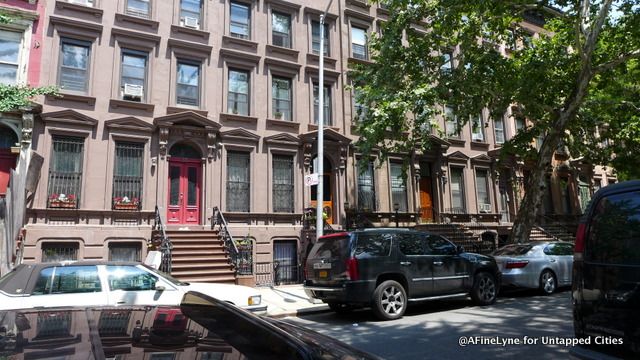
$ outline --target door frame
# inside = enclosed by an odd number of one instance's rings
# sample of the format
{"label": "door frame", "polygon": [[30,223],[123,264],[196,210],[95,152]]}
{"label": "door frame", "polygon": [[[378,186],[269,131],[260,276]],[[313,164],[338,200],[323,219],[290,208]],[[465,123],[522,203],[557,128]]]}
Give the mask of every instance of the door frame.
{"label": "door frame", "polygon": [[[203,179],[202,163],[200,159],[183,158],[173,157],[168,160],[167,183],[166,189],[167,193],[166,210],[167,224],[184,225],[202,225],[202,220],[201,218],[203,213],[202,209]],[[185,222],[186,210],[186,198],[183,204],[185,205],[180,205],[180,218],[179,222],[169,222],[170,214],[169,212],[172,205],[170,205],[171,187],[171,166],[178,164],[181,168],[180,179],[181,177],[180,186],[182,188],[184,179],[187,179],[187,175],[183,170],[188,168],[188,165],[194,165],[197,170],[196,192],[197,210],[197,223],[189,222]]]}

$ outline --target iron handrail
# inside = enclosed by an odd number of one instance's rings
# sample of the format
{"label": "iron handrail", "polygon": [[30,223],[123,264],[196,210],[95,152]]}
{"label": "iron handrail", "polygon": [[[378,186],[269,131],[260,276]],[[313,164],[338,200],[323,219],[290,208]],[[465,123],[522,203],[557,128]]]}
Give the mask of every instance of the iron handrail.
{"label": "iron handrail", "polygon": [[159,207],[156,204],[155,209],[155,216],[153,229],[160,232],[161,238],[161,243],[159,249],[161,253],[161,262],[159,270],[164,272],[170,274],[172,270],[172,252],[173,246],[169,238],[166,233],[166,227],[162,219],[162,214]]}
{"label": "iron handrail", "polygon": [[219,233],[223,240],[226,248],[229,250],[231,260],[236,270],[239,268],[239,251],[233,239],[228,230],[227,223],[222,213],[217,206],[213,207],[213,212],[211,220],[211,229],[214,229],[215,225],[219,225]]}

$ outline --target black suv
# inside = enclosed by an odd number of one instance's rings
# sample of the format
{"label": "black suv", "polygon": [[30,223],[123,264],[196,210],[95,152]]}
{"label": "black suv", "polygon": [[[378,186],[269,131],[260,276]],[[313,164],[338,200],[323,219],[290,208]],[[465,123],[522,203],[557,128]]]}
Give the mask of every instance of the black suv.
{"label": "black suv", "polygon": [[589,347],[585,349],[576,348],[573,353],[578,357],[590,358],[581,352],[589,349],[599,351],[610,352],[614,355],[621,351],[626,352],[625,347],[630,348],[635,354],[624,354],[623,357],[640,358],[640,181],[630,181],[604,187],[594,195],[579,225],[576,237],[573,270],[573,286],[572,293],[575,336],[584,340],[591,345],[615,345],[606,347]]}
{"label": "black suv", "polygon": [[467,253],[440,235],[412,230],[379,228],[332,234],[320,237],[309,253],[305,269],[306,276],[305,289],[308,296],[321,300],[329,305],[331,309],[339,313],[358,307],[371,306],[379,319],[388,320],[400,318],[404,314],[408,302],[465,296],[469,295],[480,305],[494,304],[499,289],[501,276],[494,258],[477,254]]}

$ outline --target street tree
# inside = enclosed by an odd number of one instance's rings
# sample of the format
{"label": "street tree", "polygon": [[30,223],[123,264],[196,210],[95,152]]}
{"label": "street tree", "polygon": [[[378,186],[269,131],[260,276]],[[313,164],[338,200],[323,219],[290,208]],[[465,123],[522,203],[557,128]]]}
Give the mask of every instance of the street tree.
{"label": "street tree", "polygon": [[[375,151],[383,161],[392,153],[411,153],[417,149],[429,149],[430,139],[426,134],[437,125],[437,117],[443,115],[443,104],[455,109],[457,129],[437,129],[443,137],[455,132],[484,109],[488,109],[491,119],[509,116],[528,120],[531,125],[521,131],[502,146],[501,157],[514,156],[534,164],[511,234],[512,241],[526,242],[540,208],[546,187],[545,175],[556,149],[568,147],[571,155],[606,164],[618,162],[630,153],[621,150],[637,148],[640,143],[640,125],[638,117],[638,68],[636,60],[640,57],[640,1],[586,0],[532,1],[525,0],[471,1],[467,0],[385,0],[389,14],[378,35],[373,34],[369,40],[372,63],[354,66],[351,76],[358,102],[366,111],[360,111],[357,127],[360,137],[356,144],[364,160]],[[533,37],[521,24],[525,18],[539,22],[543,29]],[[501,45],[510,48],[505,52],[499,51]],[[535,139],[541,140],[537,147],[533,145]]]}

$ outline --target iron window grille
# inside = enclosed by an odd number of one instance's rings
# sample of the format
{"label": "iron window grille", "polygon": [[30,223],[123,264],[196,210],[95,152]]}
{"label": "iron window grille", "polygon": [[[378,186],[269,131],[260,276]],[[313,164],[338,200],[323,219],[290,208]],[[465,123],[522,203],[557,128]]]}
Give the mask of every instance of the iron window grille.
{"label": "iron window grille", "polygon": [[272,100],[273,114],[274,118],[288,121],[292,120],[291,112],[292,96],[292,83],[291,79],[274,77],[272,80]]}
{"label": "iron window grille", "polygon": [[141,260],[141,243],[109,243],[109,261],[117,261],[140,262]]}
{"label": "iron window grille", "polygon": [[[193,27],[200,29],[202,26],[202,17],[203,7],[202,0],[181,0],[180,5],[180,20],[182,26]],[[195,26],[189,22],[189,19],[196,19],[196,23]]]}
{"label": "iron window grille", "polygon": [[128,336],[128,331],[131,314],[131,310],[102,310],[99,318],[98,327],[99,335],[107,337],[110,336]]}
{"label": "iron window grille", "polygon": [[136,210],[141,208],[141,203],[143,180],[143,164],[144,144],[139,143],[121,142],[116,142],[113,185],[113,201],[112,205],[114,209],[125,209]]}
{"label": "iron window grille", "polygon": [[273,211],[275,212],[294,213],[294,189],[293,156],[283,155],[274,155],[273,158]]}
{"label": "iron window grille", "polygon": [[367,30],[360,28],[356,27],[352,27],[352,55],[354,59],[368,60],[368,55],[366,35]]}
{"label": "iron window grille", "polygon": [[374,167],[373,162],[370,161],[367,166],[366,170],[359,172],[358,179],[358,210],[376,211],[375,181],[374,176]]}
{"label": "iron window grille", "polygon": [[230,36],[245,39],[250,39],[250,6],[245,4],[233,2],[230,5]]}
{"label": "iron window grille", "polygon": [[54,243],[44,242],[41,247],[42,251],[42,262],[53,262],[70,261],[74,261],[78,259],[78,253],[79,247],[78,243]]}
{"label": "iron window grille", "polygon": [[[331,115],[331,87],[324,85],[324,112],[323,116],[324,120],[324,126],[332,126]],[[319,107],[318,84],[314,84],[313,92],[314,98],[314,123],[318,125]]]}
{"label": "iron window grille", "polygon": [[59,79],[58,84],[64,90],[86,93],[88,90],[88,73],[90,58],[90,42],[82,41],[71,39],[62,39],[60,59]]}
{"label": "iron window grille", "polygon": [[239,152],[229,152],[227,158],[227,184],[226,188],[227,194],[227,210],[233,212],[250,212],[250,158],[249,153]]}
{"label": "iron window grille", "polygon": [[249,74],[247,71],[230,69],[229,74],[228,110],[229,114],[230,113],[248,116],[249,114],[249,95],[250,91],[249,82]]}
{"label": "iron window grille", "polygon": [[71,336],[70,331],[72,323],[72,318],[71,311],[55,311],[50,312],[44,312],[38,313],[36,323],[36,339],[51,338],[67,338]]}
{"label": "iron window grille", "polygon": [[151,17],[151,7],[150,0],[127,0],[126,14],[129,15],[142,18],[147,18],[147,19]]}
{"label": "iron window grille", "polygon": [[[318,55],[320,54],[320,23],[317,21],[312,21],[312,53]],[[324,56],[330,56],[329,48],[330,50],[329,41],[329,29],[328,24],[324,23],[324,41],[323,45],[324,49]]]}
{"label": "iron window grille", "polygon": [[393,162],[390,164],[391,180],[392,200],[392,204],[398,204],[398,212],[407,212],[408,208],[407,195],[407,190],[406,183],[402,175],[402,164]]}
{"label": "iron window grille", "polygon": [[20,58],[20,51],[22,43],[22,33],[12,31],[0,30],[0,54],[3,54],[0,57],[0,84],[13,85],[17,83]]}
{"label": "iron window grille", "polygon": [[291,47],[291,16],[274,12],[272,14],[272,43],[277,46],[289,48]]}
{"label": "iron window grille", "polygon": [[49,167],[48,186],[48,207],[57,207],[76,208],[80,200],[82,176],[84,138],[64,136],[53,136],[51,163]]}
{"label": "iron window grille", "polygon": [[177,65],[177,75],[176,98],[176,103],[180,105],[195,106],[199,106],[200,102],[200,65],[198,64],[180,61]]}

